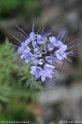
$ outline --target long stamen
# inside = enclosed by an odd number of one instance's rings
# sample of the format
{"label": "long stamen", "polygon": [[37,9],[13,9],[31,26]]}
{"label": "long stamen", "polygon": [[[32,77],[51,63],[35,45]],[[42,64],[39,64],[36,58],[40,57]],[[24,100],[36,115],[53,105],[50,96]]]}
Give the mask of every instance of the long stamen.
{"label": "long stamen", "polygon": [[72,49],[70,52],[67,53],[70,54],[76,55]]}
{"label": "long stamen", "polygon": [[51,78],[50,77],[50,82],[52,86],[52,88],[55,84],[54,80]]}
{"label": "long stamen", "polygon": [[38,34],[38,33],[41,29],[41,27],[40,27],[37,32],[36,34]]}
{"label": "long stamen", "polygon": [[36,78],[34,77],[32,86],[35,86],[36,80]]}
{"label": "long stamen", "polygon": [[51,90],[52,90],[52,86],[50,84],[49,78],[46,78],[46,82]]}
{"label": "long stamen", "polygon": [[15,39],[21,43],[21,41],[19,39],[12,35]]}
{"label": "long stamen", "polygon": [[26,35],[27,38],[29,36],[20,28],[16,25],[16,26],[20,31]]}
{"label": "long stamen", "polygon": [[18,47],[20,47],[13,44],[6,41],[5,42],[13,46]]}
{"label": "long stamen", "polygon": [[50,33],[53,31],[55,27],[53,28],[51,28],[53,29],[46,34],[44,35],[47,36],[53,33]]}
{"label": "long stamen", "polygon": [[67,37],[66,41],[71,39],[72,37],[68,38]]}
{"label": "long stamen", "polygon": [[74,55],[72,55],[74,54],[69,54],[69,56],[71,56],[78,57]]}
{"label": "long stamen", "polygon": [[76,39],[71,42],[66,45],[69,45],[76,41],[78,39]]}
{"label": "long stamen", "polygon": [[46,35],[49,31],[49,30],[41,36],[45,37]]}
{"label": "long stamen", "polygon": [[21,32],[17,32],[26,39],[27,39],[26,35],[25,37]]}
{"label": "long stamen", "polygon": [[16,44],[21,45],[21,44],[15,41],[14,41]]}
{"label": "long stamen", "polygon": [[73,46],[68,47],[68,49],[70,49],[79,45],[80,43]]}
{"label": "long stamen", "polygon": [[66,36],[63,41],[64,44],[66,40]]}
{"label": "long stamen", "polygon": [[62,34],[61,38],[60,39],[62,40],[67,30],[68,29],[65,29]]}
{"label": "long stamen", "polygon": [[44,33],[43,35],[44,28],[43,26],[41,34],[43,37]]}
{"label": "long stamen", "polygon": [[69,52],[68,51],[67,55],[77,57],[75,53],[74,54],[73,50]]}
{"label": "long stamen", "polygon": [[59,34],[57,37],[58,40],[62,40],[67,30],[68,29],[63,29]]}
{"label": "long stamen", "polygon": [[27,86],[28,87],[30,83],[34,80],[34,76],[32,76],[32,77],[28,83]]}
{"label": "long stamen", "polygon": [[66,59],[70,62],[71,62],[73,61],[67,58]]}

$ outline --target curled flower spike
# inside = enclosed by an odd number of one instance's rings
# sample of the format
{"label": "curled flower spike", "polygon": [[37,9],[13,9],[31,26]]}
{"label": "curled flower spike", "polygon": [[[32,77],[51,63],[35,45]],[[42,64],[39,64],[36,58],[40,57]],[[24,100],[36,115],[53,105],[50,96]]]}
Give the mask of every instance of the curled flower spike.
{"label": "curled flower spike", "polygon": [[[67,45],[65,44],[66,38],[65,36],[66,30],[67,29],[63,29],[59,34],[57,37],[51,36],[50,37],[52,30],[47,32],[48,33],[43,34],[43,28],[41,34],[39,34],[39,32],[40,28],[36,34],[34,31],[34,22],[33,20],[32,31],[28,36],[22,29],[21,29],[17,26],[16,26],[21,32],[18,33],[25,38],[25,41],[22,42],[14,36],[13,37],[18,41],[16,45],[9,43],[10,44],[18,48],[18,53],[21,59],[27,64],[31,62],[32,64],[30,73],[32,74],[32,78],[31,78],[30,82],[34,80],[35,81],[39,80],[43,82],[45,81],[49,86],[51,88],[55,83],[53,79],[54,75],[55,77],[56,69],[59,67],[55,64],[57,63],[60,64],[64,62],[62,61],[66,59],[66,60],[70,61],[72,60],[68,59],[68,56],[76,56],[74,52],[74,46],[71,46],[71,44],[75,41],[73,41]],[[79,44],[75,45],[76,46]],[[68,51],[69,50],[71,51]]]}

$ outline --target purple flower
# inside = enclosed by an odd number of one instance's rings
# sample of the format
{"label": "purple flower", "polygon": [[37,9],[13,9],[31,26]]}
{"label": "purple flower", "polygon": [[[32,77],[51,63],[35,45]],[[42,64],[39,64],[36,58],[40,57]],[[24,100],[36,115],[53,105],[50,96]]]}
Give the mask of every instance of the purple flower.
{"label": "purple flower", "polygon": [[54,66],[47,64],[45,64],[43,69],[40,67],[36,66],[32,66],[31,69],[32,69],[30,73],[34,75],[36,79],[37,78],[40,78],[41,76],[41,80],[44,81],[45,81],[47,77],[50,78],[52,78],[52,74],[54,74]]}
{"label": "purple flower", "polygon": [[45,81],[47,77],[50,78],[52,78],[52,74],[54,74],[54,66],[47,64],[45,64],[41,74],[41,80],[44,81]]}
{"label": "purple flower", "polygon": [[67,49],[67,45],[63,45],[65,44],[61,45],[59,49],[63,51],[66,51]]}
{"label": "purple flower", "polygon": [[47,41],[47,37],[45,36],[43,36],[38,34],[36,35],[37,39],[37,43],[41,45],[42,44],[43,44]]}
{"label": "purple flower", "polygon": [[51,64],[52,66],[54,63],[55,59],[54,55],[51,54],[50,56],[46,56],[46,58],[47,62]]}
{"label": "purple flower", "polygon": [[[24,43],[23,41],[22,43],[20,40],[13,36],[18,42],[17,45],[13,45],[14,44],[8,43],[18,48],[18,53],[21,59],[27,64],[31,62],[32,64],[30,73],[34,76],[32,76],[32,81],[33,79],[35,80],[40,79],[43,83],[45,80],[48,84],[48,85],[54,84],[53,76],[54,76],[56,72],[56,68],[59,67],[55,64],[60,64],[62,65],[64,59],[71,61],[68,57],[69,56],[76,56],[73,50],[74,48],[75,47],[70,45],[75,41],[73,41],[67,45],[65,44],[66,38],[64,37],[67,29],[63,29],[59,34],[57,37],[52,36],[48,36],[52,34],[51,31],[53,30],[46,32],[48,33],[43,34],[43,29],[41,34],[39,34],[39,29],[37,33],[34,32],[34,22],[33,20],[32,31],[28,36],[22,29],[21,29],[17,26],[21,32],[18,34],[22,35],[25,39]],[[75,45],[76,46],[79,44]],[[49,83],[50,81],[50,84]]]}
{"label": "purple flower", "polygon": [[31,69],[30,73],[34,75],[36,79],[39,78],[40,78],[42,71],[41,67],[36,66],[32,66]]}
{"label": "purple flower", "polygon": [[20,47],[18,49],[18,53],[20,54],[24,53],[22,52],[26,50],[30,51],[30,49],[26,44],[25,42],[22,42]]}
{"label": "purple flower", "polygon": [[49,38],[51,43],[49,44],[48,45],[48,50],[51,51],[55,48],[54,47],[58,48],[64,44],[59,40],[58,41],[55,37],[51,37]]}
{"label": "purple flower", "polygon": [[54,46],[55,47],[60,47],[63,43],[59,40],[58,40],[54,37],[50,37],[50,41]]}
{"label": "purple flower", "polygon": [[62,60],[64,60],[64,58],[67,58],[66,53],[62,50],[61,49],[57,50],[54,54],[57,58],[57,59]]}

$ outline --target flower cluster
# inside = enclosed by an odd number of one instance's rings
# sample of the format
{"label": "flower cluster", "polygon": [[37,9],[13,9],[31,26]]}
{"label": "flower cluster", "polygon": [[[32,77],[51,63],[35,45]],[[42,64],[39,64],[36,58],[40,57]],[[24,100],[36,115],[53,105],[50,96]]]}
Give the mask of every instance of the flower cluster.
{"label": "flower cluster", "polygon": [[[32,27],[32,31],[31,33],[27,35],[24,31],[17,26],[21,32],[20,33],[25,39],[25,41],[23,42],[20,41],[15,37],[14,38],[19,41],[18,42],[21,45],[19,46],[15,46],[18,47],[18,54],[19,54],[21,59],[27,64],[31,62],[32,63],[31,67],[31,71],[29,72],[33,75],[32,77],[32,81],[33,79],[37,80],[41,80],[42,82],[45,81],[53,83],[55,82],[52,80],[54,75],[55,75],[56,69],[58,66],[54,63],[58,63],[57,62],[61,64],[64,59],[66,59],[70,61],[72,60],[68,59],[68,56],[75,56],[75,54],[73,50],[74,50],[74,46],[70,46],[73,41],[67,45],[65,45],[65,41],[67,40],[65,36],[66,30],[67,29],[63,29],[59,34],[57,37],[51,36],[50,37],[52,31],[48,31],[48,32],[44,34],[43,33],[39,34],[39,32],[38,34],[39,30],[36,34],[34,31],[34,21]],[[68,51],[69,50],[71,51]]]}

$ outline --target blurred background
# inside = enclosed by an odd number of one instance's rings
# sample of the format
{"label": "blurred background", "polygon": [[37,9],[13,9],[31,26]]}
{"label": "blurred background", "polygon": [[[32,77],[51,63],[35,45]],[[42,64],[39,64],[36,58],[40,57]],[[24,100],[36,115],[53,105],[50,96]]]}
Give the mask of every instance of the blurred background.
{"label": "blurred background", "polygon": [[[0,121],[20,121],[20,123],[22,124],[21,120],[26,122],[24,123],[35,124],[60,124],[61,119],[63,121],[62,123],[66,124],[68,121],[68,124],[73,120],[82,121],[82,1],[80,0],[25,0],[0,0]],[[26,65],[22,62],[17,54],[17,49],[10,45],[4,42],[7,41],[11,43],[15,42],[14,41],[14,37],[13,39],[12,34],[22,41],[24,41],[24,39],[18,34],[18,30],[15,25],[17,25],[24,30],[27,34],[31,31],[33,18],[35,21],[35,33],[40,27],[44,27],[44,32],[48,31],[46,30],[51,30],[54,26],[53,35],[56,37],[63,28],[67,28],[66,38],[71,38],[66,41],[67,44],[72,41],[76,39],[76,41],[71,45],[74,45],[80,43],[80,45],[74,48],[77,56],[76,58],[72,57],[71,56],[72,63],[71,63],[65,60],[63,68],[60,68],[59,73],[54,80],[55,81],[55,85],[51,91],[49,88],[45,83],[41,85],[40,85],[37,81],[35,87],[30,86],[28,87],[26,86],[31,76],[29,72],[30,70],[29,65]],[[7,123],[12,124],[12,122]]]}

